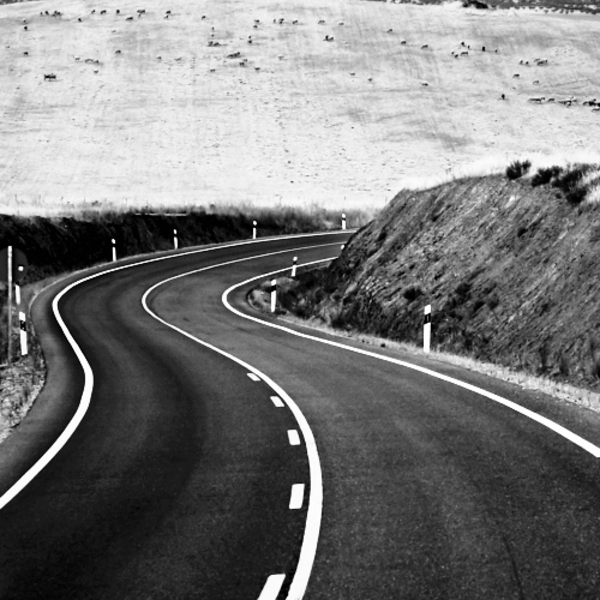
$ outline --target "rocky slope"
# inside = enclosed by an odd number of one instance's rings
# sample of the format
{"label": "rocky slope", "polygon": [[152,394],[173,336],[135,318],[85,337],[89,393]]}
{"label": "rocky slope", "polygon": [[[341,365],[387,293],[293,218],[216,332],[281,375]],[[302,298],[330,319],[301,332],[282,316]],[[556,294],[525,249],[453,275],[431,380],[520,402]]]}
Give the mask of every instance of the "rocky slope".
{"label": "rocky slope", "polygon": [[600,242],[600,205],[566,195],[550,183],[533,187],[530,179],[510,180],[504,175],[456,181],[425,191],[399,193],[376,219],[353,236],[340,258],[325,270],[303,274],[297,287],[289,292],[283,304],[303,315],[317,315],[336,327],[351,328],[421,345],[424,305],[432,304],[432,347],[460,353],[534,373],[547,375],[600,390],[600,280],[598,273]]}

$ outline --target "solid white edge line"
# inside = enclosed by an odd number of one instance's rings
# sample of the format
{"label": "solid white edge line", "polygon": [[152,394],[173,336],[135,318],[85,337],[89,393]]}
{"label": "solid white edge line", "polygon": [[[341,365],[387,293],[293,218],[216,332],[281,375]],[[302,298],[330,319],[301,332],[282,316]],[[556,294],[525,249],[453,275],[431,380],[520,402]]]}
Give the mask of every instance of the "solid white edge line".
{"label": "solid white edge line", "polygon": [[275,600],[279,593],[285,579],[285,574],[276,574],[268,577],[268,578],[257,600]]}
{"label": "solid white edge line", "polygon": [[[278,270],[250,278],[227,289],[222,296],[222,303],[233,313],[243,318],[259,323],[264,326],[274,328],[299,337],[394,364],[416,371],[473,392],[501,404],[546,427],[591,454],[596,458],[600,458],[600,448],[555,422],[532,411],[514,402],[476,386],[437,372],[427,368],[419,366],[397,359],[340,343],[308,334],[243,313],[232,306],[228,300],[229,294],[234,290],[254,281],[267,278],[283,271]],[[301,266],[307,266],[324,262],[331,259],[309,262]]]}
{"label": "solid white edge line", "polygon": [[293,484],[291,490],[289,506],[290,509],[295,510],[301,509],[303,504],[305,484]]}
{"label": "solid white edge line", "polygon": [[287,431],[289,444],[293,446],[297,446],[301,443],[298,431],[294,429],[292,429]]}
{"label": "solid white edge line", "polygon": [[[329,236],[344,233],[338,230],[311,234],[276,236],[254,240],[246,240],[165,255],[142,260],[109,268],[82,278],[70,284],[58,293],[52,303],[53,313],[65,337],[71,346],[84,371],[84,388],[77,409],[69,423],[47,450],[0,498],[0,510],[18,495],[49,463],[58,453],[70,438],[81,422],[89,407],[93,390],[94,378],[90,365],[67,327],[60,313],[58,306],[59,302],[68,291],[83,283],[102,276],[122,270],[133,268],[151,263],[174,259],[195,254],[201,254],[235,247],[311,237]],[[293,249],[268,253],[259,256],[298,251]],[[320,246],[310,246],[304,249],[316,248]],[[257,257],[248,257],[248,261]],[[326,245],[337,245],[337,243],[331,243]],[[134,257],[127,257],[128,260]]]}
{"label": "solid white edge line", "polygon": [[83,280],[71,284],[65,288],[53,299],[52,306],[55,317],[62,331],[77,357],[84,371],[84,387],[77,410],[65,428],[58,437],[34,465],[0,497],[0,510],[18,495],[49,463],[66,443],[78,427],[89,407],[94,381],[93,373],[89,364],[79,346],[66,326],[58,310],[58,304],[61,298],[78,284],[93,277],[88,277]]}

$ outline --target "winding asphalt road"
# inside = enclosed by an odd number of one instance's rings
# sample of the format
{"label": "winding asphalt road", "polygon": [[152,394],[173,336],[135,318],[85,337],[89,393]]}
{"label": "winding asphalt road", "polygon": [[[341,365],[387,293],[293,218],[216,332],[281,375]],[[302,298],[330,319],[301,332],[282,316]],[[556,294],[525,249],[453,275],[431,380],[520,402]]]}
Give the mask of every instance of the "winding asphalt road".
{"label": "winding asphalt road", "polygon": [[[599,598],[600,584],[600,473],[594,448],[577,445],[578,437],[600,446],[600,416],[433,360],[344,340],[299,327],[288,326],[305,337],[245,317],[257,317],[244,302],[251,283],[233,287],[249,278],[291,265],[292,255],[301,263],[334,257],[349,234],[268,240],[182,253],[93,277],[67,290],[71,279],[45,292],[34,305],[34,319],[44,342],[50,378],[30,415],[0,452],[0,599],[270,599],[302,596],[313,599],[422,599]],[[477,391],[404,365],[403,361],[486,390],[550,420],[544,423]],[[59,292],[58,309],[93,372],[93,387],[55,318],[51,303]],[[65,429],[73,435],[27,486],[19,484]],[[81,407],[88,389],[90,406]]]}

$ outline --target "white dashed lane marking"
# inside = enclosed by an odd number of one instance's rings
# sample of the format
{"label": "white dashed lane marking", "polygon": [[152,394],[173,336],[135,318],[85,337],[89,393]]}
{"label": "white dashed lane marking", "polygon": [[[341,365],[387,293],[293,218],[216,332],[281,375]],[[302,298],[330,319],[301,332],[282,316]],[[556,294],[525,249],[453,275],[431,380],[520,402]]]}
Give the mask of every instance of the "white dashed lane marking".
{"label": "white dashed lane marking", "polygon": [[295,430],[288,430],[288,436],[290,445],[295,446],[300,445],[300,439],[298,431],[294,429]]}
{"label": "white dashed lane marking", "polygon": [[294,484],[292,486],[290,500],[289,509],[298,509],[302,508],[304,495],[305,484]]}
{"label": "white dashed lane marking", "polygon": [[270,398],[274,405],[279,408],[279,407],[283,407],[284,405],[283,401],[277,396],[271,396]]}
{"label": "white dashed lane marking", "polygon": [[261,379],[256,374],[252,373],[247,373],[247,375],[251,380],[255,382],[259,382]]}
{"label": "white dashed lane marking", "polygon": [[269,576],[262,590],[258,600],[272,600],[276,599],[282,586],[283,582],[285,578],[285,574],[277,574]]}

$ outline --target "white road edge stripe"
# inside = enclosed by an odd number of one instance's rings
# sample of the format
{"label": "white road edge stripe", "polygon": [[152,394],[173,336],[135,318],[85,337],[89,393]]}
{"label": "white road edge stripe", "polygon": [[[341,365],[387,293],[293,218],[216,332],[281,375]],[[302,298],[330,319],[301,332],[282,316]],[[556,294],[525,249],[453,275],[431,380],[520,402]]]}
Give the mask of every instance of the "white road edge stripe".
{"label": "white road edge stripe", "polygon": [[289,444],[293,446],[297,446],[301,443],[298,431],[294,429],[287,431],[288,435]]}
{"label": "white road edge stripe", "polygon": [[[82,278],[70,284],[57,294],[52,303],[53,313],[65,337],[71,346],[84,371],[84,388],[77,408],[70,422],[43,455],[9,488],[0,497],[0,511],[21,492],[50,462],[58,453],[74,433],[88,410],[93,390],[94,378],[90,365],[66,325],[59,311],[58,304],[64,295],[77,286],[88,281],[111,273],[152,263],[175,259],[185,256],[196,254],[201,254],[239,246],[264,244],[269,242],[339,234],[340,231],[319,232],[321,233],[266,237],[255,240],[247,240],[181,252],[167,254],[122,265],[104,270]],[[237,260],[231,261],[225,264],[296,251],[291,249],[272,252]],[[320,246],[311,246],[300,249],[308,249]],[[348,230],[349,234],[356,230]],[[333,243],[328,245],[338,245],[338,243]],[[133,257],[127,257],[128,261]],[[57,281],[54,285],[61,283]]]}
{"label": "white road edge stripe", "polygon": [[305,484],[293,484],[291,490],[289,508],[293,510],[301,509],[303,504]]}
{"label": "white road edge stripe", "polygon": [[258,600],[275,600],[279,593],[283,583],[285,579],[285,574],[278,574],[269,576],[262,590]]}
{"label": "white road edge stripe", "polygon": [[[478,394],[503,405],[533,420],[555,432],[592,455],[596,458],[600,458],[600,448],[555,422],[513,402],[507,399],[476,386],[426,368],[422,367],[397,359],[308,334],[249,315],[243,313],[232,306],[228,300],[229,294],[234,290],[254,281],[268,278],[287,269],[280,269],[251,278],[232,286],[223,293],[222,301],[226,308],[240,317],[259,323],[264,326],[274,328],[296,336],[380,360],[414,370]],[[325,259],[307,263],[303,266],[327,262],[334,259]]]}

